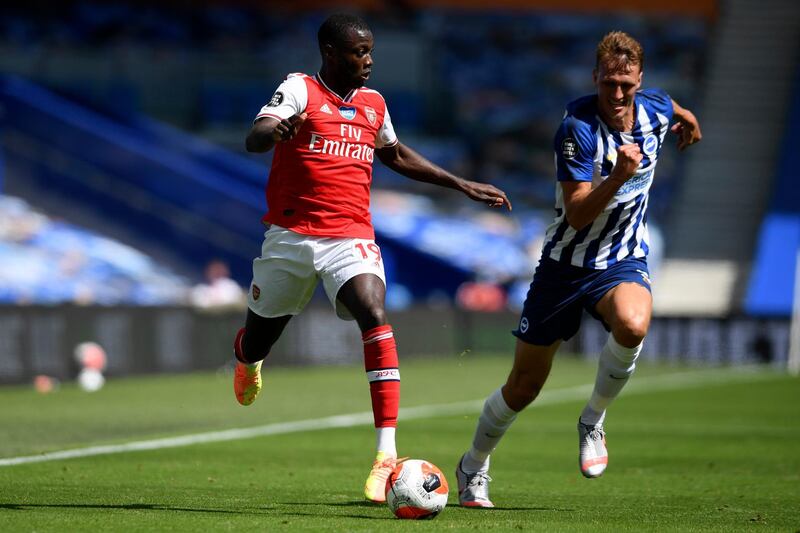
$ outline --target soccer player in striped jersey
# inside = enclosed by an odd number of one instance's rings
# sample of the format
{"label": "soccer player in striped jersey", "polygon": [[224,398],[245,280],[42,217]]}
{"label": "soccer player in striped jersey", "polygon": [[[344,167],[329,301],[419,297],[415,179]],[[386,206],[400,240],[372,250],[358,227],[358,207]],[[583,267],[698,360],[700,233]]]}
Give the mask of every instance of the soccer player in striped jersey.
{"label": "soccer player in striped jersey", "polygon": [[516,331],[517,342],[514,362],[506,383],[487,398],[479,419],[471,448],[463,455],[456,470],[461,506],[493,507],[488,491],[490,455],[519,412],[535,399],[549,375],[552,360],[561,342],[578,332],[584,308],[611,333],[601,353],[593,391],[577,422],[580,472],[587,478],[602,476],[608,461],[603,425],[607,408],[631,376],[650,323],[652,302],[646,257],[648,252],[647,213],[648,195],[657,161],[668,130],[678,135],[679,150],[700,141],[701,133],[697,118],[659,89],[640,90],[643,72],[643,49],[637,41],[623,32],[610,32],[598,43],[593,81],[597,92],[569,103],[554,141],[557,186],[554,222],[547,228],[541,260],[534,275]]}
{"label": "soccer player in striped jersey", "polygon": [[355,320],[362,333],[365,368],[370,390],[376,433],[376,457],[363,491],[369,501],[385,501],[385,483],[397,460],[395,437],[400,391],[398,357],[393,332],[384,311],[385,278],[381,252],[377,245],[369,211],[372,164],[375,157],[392,170],[412,179],[458,190],[470,198],[493,207],[512,207],[505,193],[491,185],[464,180],[431,163],[399,141],[392,126],[385,101],[379,92],[363,87],[372,70],[373,34],[363,20],[353,16],[337,14],[325,20],[317,33],[323,65],[317,75],[290,74],[258,114],[245,143],[250,152],[275,151],[266,191],[268,210],[262,221],[267,225],[261,256],[253,260],[253,278],[248,295],[248,311],[244,328],[239,329],[234,341],[235,368],[233,392],[241,405],[250,405],[262,389],[261,364],[291,318],[303,310],[320,280],[339,318]]}

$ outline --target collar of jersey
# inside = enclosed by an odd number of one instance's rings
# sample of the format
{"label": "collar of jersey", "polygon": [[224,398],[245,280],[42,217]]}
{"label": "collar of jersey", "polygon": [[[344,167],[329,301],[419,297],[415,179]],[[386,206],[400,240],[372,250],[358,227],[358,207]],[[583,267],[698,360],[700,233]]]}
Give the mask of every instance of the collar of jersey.
{"label": "collar of jersey", "polygon": [[321,77],[318,72],[314,77],[314,78],[323,88],[344,102],[349,103],[355,96],[359,89],[353,89],[343,98],[329,87],[327,85]]}

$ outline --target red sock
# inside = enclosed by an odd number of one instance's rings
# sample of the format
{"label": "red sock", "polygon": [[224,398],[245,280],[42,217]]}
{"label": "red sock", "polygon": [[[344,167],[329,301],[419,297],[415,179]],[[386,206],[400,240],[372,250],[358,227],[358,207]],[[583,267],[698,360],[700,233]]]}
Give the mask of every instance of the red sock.
{"label": "red sock", "polygon": [[400,378],[396,345],[391,326],[387,324],[374,328],[363,333],[365,369],[370,386],[370,390],[375,427],[396,427],[399,407],[400,387]]}

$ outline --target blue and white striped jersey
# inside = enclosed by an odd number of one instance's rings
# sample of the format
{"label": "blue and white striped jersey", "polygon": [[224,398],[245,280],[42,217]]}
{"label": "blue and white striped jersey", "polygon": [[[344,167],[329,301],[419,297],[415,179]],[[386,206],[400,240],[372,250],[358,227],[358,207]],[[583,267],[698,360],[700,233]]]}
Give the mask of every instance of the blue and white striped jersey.
{"label": "blue and white striped jersey", "polygon": [[636,92],[635,101],[636,116],[633,130],[628,133],[614,131],[599,118],[596,95],[585,96],[568,104],[564,117],[554,139],[555,161],[558,181],[591,181],[595,187],[608,177],[616,161],[617,149],[620,145],[638,143],[644,157],[637,171],[619,190],[613,199],[593,222],[579,231],[569,226],[565,214],[562,187],[556,186],[556,217],[547,229],[542,256],[564,263],[592,269],[604,269],[628,257],[645,257],[648,252],[647,212],[648,195],[657,161],[673,113],[672,102],[668,94],[660,89],[649,89]]}

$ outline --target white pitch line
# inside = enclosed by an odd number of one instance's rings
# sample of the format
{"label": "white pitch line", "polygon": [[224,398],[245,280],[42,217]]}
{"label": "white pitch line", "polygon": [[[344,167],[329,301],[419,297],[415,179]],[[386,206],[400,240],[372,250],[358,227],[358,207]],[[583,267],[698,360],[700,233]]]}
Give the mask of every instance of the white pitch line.
{"label": "white pitch line", "polygon": [[[0,459],[0,467],[122,453],[180,447],[198,444],[238,440],[264,436],[367,425],[373,422],[372,412],[361,412],[314,419],[276,423],[254,427],[209,432],[166,438],[138,441],[123,444],[95,446],[45,453],[37,455]],[[712,385],[774,378],[779,374],[757,371],[748,367],[722,368],[676,373],[635,379],[625,388],[624,395],[690,388],[699,385]],[[473,400],[454,403],[418,406],[400,409],[400,420],[407,420],[476,413],[481,410],[484,400]],[[577,386],[543,391],[531,407],[559,404],[586,399],[591,393],[592,385]]]}

